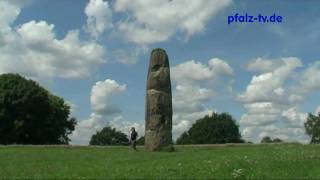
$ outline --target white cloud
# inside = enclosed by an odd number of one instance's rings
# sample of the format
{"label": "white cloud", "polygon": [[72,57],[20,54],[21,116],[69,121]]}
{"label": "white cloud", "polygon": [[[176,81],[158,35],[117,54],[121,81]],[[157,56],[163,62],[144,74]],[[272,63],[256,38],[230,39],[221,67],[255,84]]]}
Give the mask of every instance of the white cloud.
{"label": "white cloud", "polygon": [[318,115],[320,112],[320,106],[318,106],[315,111],[314,114]]}
{"label": "white cloud", "polygon": [[[255,126],[245,127],[242,132],[242,135],[244,139],[257,142],[260,142],[263,137],[268,136],[274,139],[275,138],[279,138],[287,142],[296,142],[298,141],[303,143],[307,143],[309,142],[309,138],[305,135],[304,130],[304,129],[299,128],[285,127],[281,127],[281,128],[275,125],[269,125],[265,126]],[[256,137],[257,138],[252,138],[252,137]]]}
{"label": "white cloud", "polygon": [[217,79],[218,77],[223,76],[229,76],[233,75],[233,71],[231,67],[225,62],[223,60],[216,58],[214,58],[208,61],[208,65],[203,64],[194,60],[191,60],[183,63],[171,68],[172,80],[179,84],[187,84],[189,85],[195,83],[199,83],[205,81],[213,81]]}
{"label": "white cloud", "polygon": [[142,25],[137,25],[137,23],[129,22],[122,22],[118,23],[118,29],[123,33],[126,35],[128,40],[137,44],[142,45],[165,41],[169,39],[170,35],[165,32],[159,32],[159,31],[146,28],[142,27]]}
{"label": "white cloud", "polygon": [[216,110],[205,109],[200,111],[186,112],[174,112],[173,117],[173,139],[176,140],[183,132],[188,130],[198,119],[202,118],[207,115],[211,115]]}
{"label": "white cloud", "polygon": [[209,115],[216,111],[211,107],[207,107],[205,103],[210,101],[216,93],[212,87],[212,84],[215,84],[214,88],[221,88],[218,84],[219,79],[226,77],[231,77],[233,74],[233,70],[228,63],[218,58],[214,58],[209,60],[207,65],[193,60],[185,62],[176,66],[172,67],[171,72],[171,76],[173,80],[173,84],[175,88],[173,88],[173,138],[176,139],[182,133],[190,128],[192,124],[194,124],[196,120],[205,116],[205,115]]}
{"label": "white cloud", "polygon": [[246,104],[243,106],[247,109],[248,113],[253,114],[277,114],[281,112],[279,109],[281,109],[281,107],[275,107],[275,104],[272,102],[256,102],[254,103]]}
{"label": "white cloud", "polygon": [[85,29],[95,40],[109,28],[113,27],[112,20],[112,10],[110,9],[108,1],[100,0],[90,0],[87,5],[85,9],[85,13],[87,16],[87,23],[85,27]]}
{"label": "white cloud", "polygon": [[112,59],[113,59],[117,62],[119,62],[125,64],[134,64],[138,62],[139,60],[139,56],[142,54],[146,54],[148,50],[148,48],[146,47],[128,47],[130,48],[125,48],[113,50],[112,53]]}
{"label": "white cloud", "polygon": [[303,101],[304,99],[304,97],[300,95],[296,94],[291,94],[289,97],[289,102],[292,103],[298,103]]}
{"label": "white cloud", "polygon": [[262,126],[271,124],[276,122],[278,117],[276,114],[260,113],[262,114],[253,114],[247,113],[249,114],[243,114],[240,119],[240,125],[245,127],[252,126]]}
{"label": "white cloud", "polygon": [[274,92],[276,95],[281,96],[285,93],[285,90],[284,89],[280,87],[280,88],[275,89]]}
{"label": "white cloud", "polygon": [[97,68],[98,65],[104,62],[105,51],[103,47],[94,42],[88,41],[83,41],[79,39],[79,32],[76,30],[69,31],[63,39],[56,38],[56,34],[54,31],[54,25],[43,21],[31,21],[12,28],[11,24],[20,13],[20,8],[5,1],[0,1],[0,9],[4,9],[4,16],[0,16],[0,73],[19,73],[29,77],[35,77],[33,78],[44,77],[77,78],[88,77],[93,69]]}
{"label": "white cloud", "polygon": [[[264,136],[277,137],[289,141],[294,141],[307,142],[308,138],[305,134],[303,124],[306,120],[307,114],[299,111],[299,105],[304,99],[302,92],[296,87],[299,83],[302,76],[300,76],[297,69],[303,65],[298,58],[292,57],[287,58],[273,59],[267,59],[259,58],[248,66],[248,70],[255,70],[262,73],[254,76],[244,92],[238,95],[238,100],[243,103],[247,112],[243,114],[240,120],[240,126],[243,128],[242,133],[245,139],[257,142]],[[309,68],[301,73],[301,74],[308,72]]]}
{"label": "white cloud", "polygon": [[107,121],[104,119],[102,115],[94,113],[91,113],[90,117],[88,119],[79,121],[75,128],[70,137],[71,141],[71,144],[77,144],[84,145],[88,145],[92,135],[107,125]]}
{"label": "white cloud", "polygon": [[304,123],[307,117],[307,113],[299,111],[299,105],[304,101],[307,94],[320,88],[317,84],[317,74],[319,74],[319,62],[317,61],[301,71],[297,71],[298,67],[302,67],[302,63],[298,58],[290,57],[291,58],[271,59],[267,59],[259,58],[248,66],[248,70],[254,70],[262,73],[253,77],[245,92],[238,95],[238,100],[243,103],[247,112],[243,114],[240,120],[240,124],[243,129],[242,133],[245,139],[257,142],[264,136],[268,135],[274,138],[277,137],[289,141],[293,141],[308,142],[308,138],[304,132]]}
{"label": "white cloud", "polygon": [[38,22],[34,21],[31,21],[27,23],[21,25],[21,27],[17,28],[17,32],[22,41],[27,45],[42,45],[46,43],[50,43],[55,37],[55,35],[53,31],[54,27],[54,25],[52,24],[47,24],[47,22],[43,21]]}
{"label": "white cloud", "polygon": [[300,81],[301,90],[305,92],[312,91],[320,89],[320,61],[317,61],[312,64],[310,64],[307,68],[302,74]]}
{"label": "white cloud", "polygon": [[205,106],[202,104],[207,101],[208,101],[212,98],[214,94],[213,90],[205,88],[202,88],[198,86],[187,86],[177,85],[174,90],[173,93],[173,104],[174,112],[196,112],[201,111],[205,109]]}
{"label": "white cloud", "polygon": [[70,106],[70,116],[74,116],[78,108],[78,106],[70,101],[67,101],[66,99],[66,104]]}
{"label": "white cloud", "polygon": [[1,0],[4,1],[11,2],[9,3],[20,8],[23,8],[33,3],[35,0]]}
{"label": "white cloud", "polygon": [[287,127],[292,127],[299,128],[303,129],[304,127],[304,123],[307,118],[308,114],[307,113],[303,113],[299,111],[298,110],[296,107],[292,107],[282,112],[282,116],[286,117],[285,118],[285,122],[289,123]]}
{"label": "white cloud", "polygon": [[98,82],[92,87],[90,100],[92,108],[93,111],[98,114],[105,115],[110,115],[118,113],[120,113],[120,108],[116,106],[114,101],[111,101],[113,97],[122,93],[126,90],[126,85],[119,85],[116,81],[108,79],[107,80]]}
{"label": "white cloud", "polygon": [[82,145],[88,144],[91,137],[95,132],[100,130],[104,127],[108,125],[114,127],[115,123],[113,122],[119,122],[119,116],[121,120],[122,118],[120,112],[121,112],[120,108],[116,105],[115,98],[121,95],[126,89],[126,85],[121,85],[114,80],[108,79],[104,81],[99,81],[92,87],[90,99],[92,111],[93,111],[88,119],[82,120],[78,123],[74,131],[71,136],[72,144],[84,144]]}
{"label": "white cloud", "polygon": [[115,4],[115,12],[128,12],[129,19],[118,23],[119,30],[126,34],[129,41],[139,44],[148,44],[165,41],[172,37],[175,33],[180,31],[185,33],[187,38],[193,35],[204,31],[206,23],[221,10],[231,4],[232,0],[213,0],[209,1],[203,0],[192,1],[176,0],[172,1],[154,0],[153,1],[139,0],[132,1],[130,0],[117,0]]}
{"label": "white cloud", "polygon": [[[10,26],[11,24],[16,18],[20,13],[20,8],[16,6],[11,4],[7,1],[0,1],[0,9],[1,13],[0,20],[0,35],[3,36],[3,33],[6,33],[11,31],[11,27]],[[1,37],[0,39],[1,40]],[[0,42],[1,44],[1,41]]]}
{"label": "white cloud", "polygon": [[218,58],[212,58],[214,59],[210,59],[208,63],[212,71],[214,71],[214,72],[216,76],[221,75],[232,76],[233,74],[233,70],[229,65],[228,63],[223,60],[222,60]]}
{"label": "white cloud", "polygon": [[1,2],[0,0],[0,10],[1,14],[0,19],[0,48],[4,47],[6,44],[14,38],[14,36],[11,31],[12,31],[11,25],[15,20],[19,14],[20,14],[21,10],[20,6],[17,4],[15,4],[6,0],[2,0]]}
{"label": "white cloud", "polygon": [[247,70],[251,71],[262,72],[266,72],[271,71],[277,67],[277,66],[281,65],[281,61],[279,64],[279,61],[269,59],[265,59],[260,57],[250,62],[247,66]]}
{"label": "white cloud", "polygon": [[247,87],[245,92],[239,95],[238,97],[241,102],[251,103],[252,102],[261,102],[273,100],[279,100],[282,96],[284,91],[283,86],[284,82],[288,79],[295,69],[302,66],[301,62],[298,58],[292,57],[287,58],[282,58],[283,65],[276,68],[271,71],[263,73],[257,76],[253,76],[253,77],[250,83]]}

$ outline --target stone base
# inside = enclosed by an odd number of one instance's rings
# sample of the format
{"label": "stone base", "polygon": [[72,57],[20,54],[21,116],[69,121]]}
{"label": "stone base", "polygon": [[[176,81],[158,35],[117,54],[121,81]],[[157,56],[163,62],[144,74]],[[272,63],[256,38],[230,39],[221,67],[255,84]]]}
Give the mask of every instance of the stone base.
{"label": "stone base", "polygon": [[145,136],[145,148],[150,151],[173,151],[173,147],[171,131],[169,130],[165,131],[147,130]]}

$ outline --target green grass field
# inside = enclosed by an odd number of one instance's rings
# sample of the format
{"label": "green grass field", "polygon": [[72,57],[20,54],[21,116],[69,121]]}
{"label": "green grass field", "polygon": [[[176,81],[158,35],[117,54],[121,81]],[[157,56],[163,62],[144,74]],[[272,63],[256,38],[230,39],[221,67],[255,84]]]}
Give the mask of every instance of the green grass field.
{"label": "green grass field", "polygon": [[320,146],[316,145],[283,144],[273,145],[223,145],[201,146],[175,146],[176,152],[156,152],[158,153],[147,152],[140,146],[139,152],[135,152],[127,147],[101,147],[45,146],[0,146],[0,177],[4,179],[10,178],[55,179],[59,179],[66,178],[70,179],[79,178],[144,178],[152,179],[169,178],[191,179],[200,178],[256,178],[260,179],[281,178],[285,179],[304,178],[320,178]]}

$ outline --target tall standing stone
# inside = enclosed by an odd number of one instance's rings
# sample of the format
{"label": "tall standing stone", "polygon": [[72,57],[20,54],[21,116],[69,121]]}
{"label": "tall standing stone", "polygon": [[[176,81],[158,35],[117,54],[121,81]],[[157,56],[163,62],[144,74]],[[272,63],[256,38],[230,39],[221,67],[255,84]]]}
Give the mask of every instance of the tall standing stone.
{"label": "tall standing stone", "polygon": [[172,95],[171,91],[170,70],[168,57],[164,49],[154,49],[151,54],[149,67],[147,81],[146,103],[145,126],[145,146],[147,150],[154,151],[169,151],[173,150],[172,141]]}

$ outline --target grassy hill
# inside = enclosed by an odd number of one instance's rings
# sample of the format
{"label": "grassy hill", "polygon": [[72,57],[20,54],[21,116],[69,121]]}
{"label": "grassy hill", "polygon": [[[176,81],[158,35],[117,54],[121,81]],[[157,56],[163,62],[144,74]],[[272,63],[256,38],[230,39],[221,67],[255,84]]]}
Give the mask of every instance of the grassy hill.
{"label": "grassy hill", "polygon": [[139,152],[135,152],[127,147],[97,147],[63,146],[0,146],[0,178],[42,178],[72,178],[139,178],[179,178],[183,179],[188,178],[264,178],[268,179],[273,178],[283,178],[287,179],[302,178],[320,178],[320,145],[281,144],[272,144],[268,145],[219,145],[185,146],[175,146],[176,152],[159,152],[155,153],[147,152],[141,147],[139,147]]}

